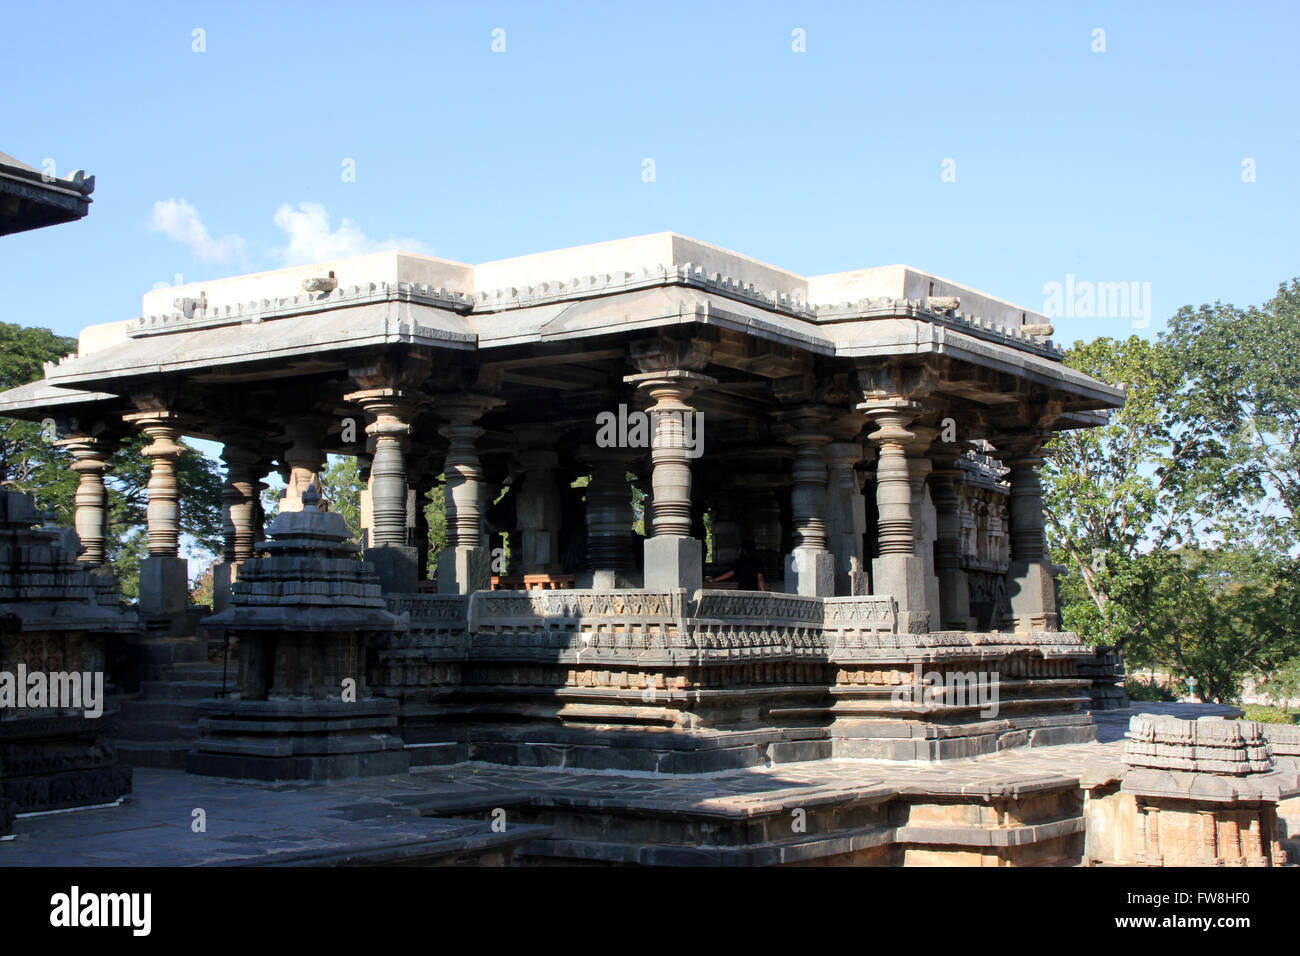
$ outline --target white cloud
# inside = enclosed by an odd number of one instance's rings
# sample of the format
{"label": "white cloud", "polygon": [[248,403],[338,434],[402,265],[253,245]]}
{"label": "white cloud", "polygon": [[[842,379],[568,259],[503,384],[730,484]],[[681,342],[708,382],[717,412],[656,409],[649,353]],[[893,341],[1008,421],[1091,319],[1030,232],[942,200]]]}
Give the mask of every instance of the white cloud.
{"label": "white cloud", "polygon": [[195,257],[203,261],[226,262],[244,258],[246,243],[242,237],[232,234],[215,239],[210,235],[197,210],[187,199],[170,199],[165,201],[156,201],[148,226],[151,231],[162,233],[172,240],[188,245]]}
{"label": "white cloud", "polygon": [[[417,253],[430,254],[422,242],[414,239],[397,237],[377,239],[368,236],[353,219],[341,218],[336,230],[331,230],[329,215],[323,204],[302,201],[296,208],[288,204],[281,205],[274,214],[274,223],[287,237],[287,245],[270,248],[256,242],[254,259],[280,259],[278,265],[291,266],[396,249]],[[196,209],[186,198],[155,202],[148,228],[187,246],[198,260],[217,262],[248,260],[249,244],[243,237],[233,234],[213,239]]]}
{"label": "white cloud", "polygon": [[426,252],[423,244],[414,239],[393,237],[381,240],[369,238],[355,221],[344,217],[340,220],[337,230],[331,231],[328,212],[322,204],[311,202],[301,202],[296,209],[287,204],[281,205],[275,213],[274,222],[288,236],[288,245],[282,250],[283,266],[299,265],[325,260],[398,249],[418,253]]}

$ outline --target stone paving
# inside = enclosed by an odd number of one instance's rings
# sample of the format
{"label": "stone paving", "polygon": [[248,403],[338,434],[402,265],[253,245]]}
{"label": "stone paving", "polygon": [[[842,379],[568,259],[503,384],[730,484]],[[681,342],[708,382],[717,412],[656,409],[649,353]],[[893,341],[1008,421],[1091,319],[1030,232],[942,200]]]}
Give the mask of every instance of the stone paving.
{"label": "stone paving", "polygon": [[[177,770],[137,769],[134,793],[116,807],[18,818],[11,841],[0,843],[0,866],[170,866],[268,864],[338,865],[347,863],[427,861],[508,850],[545,832],[541,827],[513,827],[508,833],[495,833],[486,822],[422,818],[408,801],[425,793],[425,782],[418,777],[404,776],[315,786],[273,787],[189,775]],[[198,807],[206,812],[206,832],[192,832],[193,811]]]}
{"label": "stone paving", "polygon": [[[136,770],[134,793],[120,807],[19,818],[14,840],[0,844],[0,865],[137,865],[336,864],[352,862],[421,862],[514,847],[545,834],[545,827],[508,824],[505,833],[493,832],[491,811],[526,804],[670,813],[737,819],[788,807],[877,798],[884,800],[899,792],[1013,796],[1074,781],[1087,785],[1119,779],[1123,773],[1123,733],[1133,710],[1097,713],[1100,742],[1017,750],[936,764],[857,760],[824,760],[699,775],[665,775],[491,765],[468,763],[418,770],[405,775],[329,784],[262,785],[191,776],[174,770]],[[1235,712],[1235,708],[1191,705],[1143,704],[1140,712],[1177,714],[1184,717]],[[206,810],[206,833],[191,832],[193,809]]]}

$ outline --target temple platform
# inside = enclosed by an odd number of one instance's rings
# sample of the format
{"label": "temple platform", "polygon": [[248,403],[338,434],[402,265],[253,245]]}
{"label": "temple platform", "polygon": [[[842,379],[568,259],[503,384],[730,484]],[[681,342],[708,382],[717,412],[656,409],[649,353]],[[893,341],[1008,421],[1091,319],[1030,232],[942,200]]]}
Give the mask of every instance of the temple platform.
{"label": "temple platform", "polygon": [[[830,759],[685,775],[510,766],[473,762],[419,769],[403,775],[329,784],[257,784],[196,777],[169,770],[137,770],[135,793],[116,808],[18,818],[14,840],[0,844],[0,865],[300,865],[486,863],[521,865],[1084,865],[1122,861],[1127,848],[1113,845],[1122,829],[1109,824],[1122,812],[1123,732],[1132,713],[1115,711],[1100,720],[1098,742],[1013,750],[941,763]],[[1235,708],[1206,705],[1144,705],[1141,711],[1191,717],[1231,714]],[[205,810],[207,832],[193,833],[189,823],[196,806]]]}

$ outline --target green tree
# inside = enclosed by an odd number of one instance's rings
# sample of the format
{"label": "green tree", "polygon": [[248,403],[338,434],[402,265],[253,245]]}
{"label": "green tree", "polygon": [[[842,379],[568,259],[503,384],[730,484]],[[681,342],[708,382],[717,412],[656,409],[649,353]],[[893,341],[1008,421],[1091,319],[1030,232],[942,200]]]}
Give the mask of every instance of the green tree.
{"label": "green tree", "polygon": [[1150,663],[1163,663],[1196,680],[1196,694],[1203,701],[1236,701],[1243,678],[1251,673],[1275,671],[1300,654],[1300,634],[1294,624],[1300,611],[1300,591],[1292,561],[1279,564],[1276,558],[1252,547],[1206,549],[1191,548],[1152,553],[1151,564],[1160,566],[1160,573],[1152,573],[1152,585],[1148,593],[1147,622],[1144,646]]}
{"label": "green tree", "polygon": [[1177,473],[1178,486],[1190,509],[1206,517],[1206,527],[1225,541],[1249,538],[1280,553],[1291,552],[1300,536],[1300,279],[1294,279],[1262,307],[1241,309],[1219,303],[1183,308],[1170,320],[1167,340],[1182,370],[1182,383],[1169,404],[1179,426],[1174,437],[1175,452],[1197,465]]}
{"label": "green tree", "polygon": [[[62,524],[70,521],[77,476],[67,468],[67,456],[53,444],[56,437],[52,421],[44,424],[0,417],[0,486],[34,495],[40,509],[55,508]],[[77,344],[76,339],[57,335],[45,328],[28,328],[0,322],[0,389],[6,390],[43,378],[43,363],[56,360],[74,351]]]}
{"label": "green tree", "polygon": [[[39,508],[55,510],[60,525],[72,525],[78,476],[71,468],[71,456],[56,446],[57,433],[50,426],[0,417],[0,485],[34,495]],[[138,596],[138,562],[148,551],[144,532],[149,462],[141,453],[148,439],[133,434],[109,460],[105,481],[108,497],[109,537],[107,542],[108,562],[123,593],[128,599]],[[187,446],[176,466],[181,493],[181,533],[202,549],[215,552],[221,541],[220,499],[222,480],[216,464]],[[11,388],[42,378],[43,364],[74,351],[77,343],[73,338],[56,335],[49,330],[0,323],[0,388]]]}
{"label": "green tree", "polygon": [[1233,699],[1245,673],[1274,671],[1300,652],[1297,631],[1296,503],[1300,503],[1300,465],[1295,454],[1300,428],[1300,282],[1295,280],[1263,308],[1241,310],[1219,304],[1180,310],[1158,341],[1101,339],[1075,345],[1066,355],[1066,364],[1126,388],[1127,401],[1106,426],[1062,434],[1047,445],[1044,472],[1044,515],[1054,559],[1069,567],[1060,587],[1062,621],[1090,641],[1121,647],[1131,664],[1163,666],[1195,679],[1202,698]]}
{"label": "green tree", "polygon": [[1171,421],[1166,406],[1179,374],[1167,347],[1134,336],[1124,341],[1104,337],[1088,344],[1078,342],[1065,354],[1066,365],[1126,389],[1126,401],[1105,426],[1060,433],[1045,446],[1043,476],[1044,519],[1055,560],[1070,569],[1061,586],[1063,622],[1092,641],[1122,649],[1142,630],[1142,597],[1150,582],[1142,570],[1143,548],[1164,547],[1182,526],[1170,479],[1181,464],[1171,456]]}

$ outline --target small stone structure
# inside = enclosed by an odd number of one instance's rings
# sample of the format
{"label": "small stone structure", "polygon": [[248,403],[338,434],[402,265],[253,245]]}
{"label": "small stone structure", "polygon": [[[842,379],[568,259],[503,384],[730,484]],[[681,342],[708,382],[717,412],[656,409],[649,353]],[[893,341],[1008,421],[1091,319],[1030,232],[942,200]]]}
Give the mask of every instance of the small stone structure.
{"label": "small stone structure", "polygon": [[[0,836],[13,813],[52,810],[113,802],[131,790],[131,770],[118,764],[114,743],[115,715],[106,709],[108,643],[138,629],[135,614],[122,611],[110,591],[111,582],[76,560],[81,549],[75,532],[51,527],[35,527],[40,520],[30,495],[0,490]],[[87,700],[86,691],[98,698]]]}
{"label": "small stone structure", "polygon": [[1194,721],[1144,713],[1132,717],[1125,747],[1126,772],[1121,789],[1135,799],[1135,862],[1155,866],[1279,866],[1288,862],[1278,818],[1279,804],[1300,794],[1300,778],[1291,770],[1278,768],[1260,722],[1207,717]]}
{"label": "small stone structure", "polygon": [[302,495],[300,509],[279,513],[268,529],[271,540],[259,546],[268,556],[245,561],[233,589],[230,607],[212,618],[212,624],[239,636],[238,698],[201,701],[200,737],[186,764],[191,773],[258,779],[321,779],[405,772],[410,765],[401,739],[395,735],[397,703],[372,696],[366,683],[366,647],[369,637],[404,629],[407,621],[386,611],[377,573],[371,564],[360,561],[342,515],[318,510],[319,495],[313,484]]}

